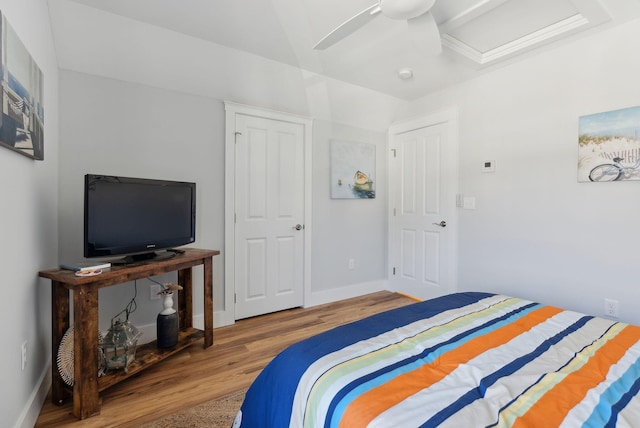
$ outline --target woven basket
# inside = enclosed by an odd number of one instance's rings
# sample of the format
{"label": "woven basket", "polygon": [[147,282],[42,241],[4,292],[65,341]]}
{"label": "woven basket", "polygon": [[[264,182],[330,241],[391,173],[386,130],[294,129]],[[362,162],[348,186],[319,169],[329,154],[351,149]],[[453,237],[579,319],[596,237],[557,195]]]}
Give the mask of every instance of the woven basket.
{"label": "woven basket", "polygon": [[[67,385],[72,386],[74,385],[74,327],[72,326],[64,334],[59,347],[57,355],[57,360],[58,370],[62,379]],[[105,372],[105,365],[104,356],[102,350],[98,347],[98,377],[102,376]],[[98,342],[102,341],[102,333],[98,331]]]}

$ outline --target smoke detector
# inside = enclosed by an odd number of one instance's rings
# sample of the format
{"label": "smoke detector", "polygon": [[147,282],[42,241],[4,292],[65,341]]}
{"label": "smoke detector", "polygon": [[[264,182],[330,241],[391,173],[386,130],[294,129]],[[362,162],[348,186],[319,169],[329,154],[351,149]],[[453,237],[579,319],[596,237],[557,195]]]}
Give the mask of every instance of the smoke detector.
{"label": "smoke detector", "polygon": [[410,68],[402,68],[397,71],[397,73],[398,77],[403,80],[407,80],[412,78],[413,76],[413,70]]}

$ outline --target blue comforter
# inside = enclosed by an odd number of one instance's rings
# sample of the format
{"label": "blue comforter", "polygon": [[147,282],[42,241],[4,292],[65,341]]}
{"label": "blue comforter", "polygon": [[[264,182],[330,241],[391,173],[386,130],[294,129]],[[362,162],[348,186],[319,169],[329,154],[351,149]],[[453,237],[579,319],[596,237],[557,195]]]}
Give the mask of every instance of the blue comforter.
{"label": "blue comforter", "polygon": [[640,423],[640,404],[636,396],[640,383],[640,328],[507,296],[470,292],[450,295],[382,313],[323,333],[289,347],[275,358],[260,374],[249,389],[233,427],[247,428],[324,427],[513,426],[610,426]]}

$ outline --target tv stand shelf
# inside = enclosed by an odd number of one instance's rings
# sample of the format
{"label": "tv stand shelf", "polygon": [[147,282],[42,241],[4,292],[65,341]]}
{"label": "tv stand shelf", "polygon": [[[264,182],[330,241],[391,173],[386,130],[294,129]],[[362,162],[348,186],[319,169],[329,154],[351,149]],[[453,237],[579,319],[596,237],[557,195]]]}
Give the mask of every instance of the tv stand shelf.
{"label": "tv stand shelf", "polygon": [[122,370],[112,371],[98,379],[98,389],[100,392],[136,374],[150,366],[184,349],[197,342],[204,337],[204,331],[193,328],[189,328],[180,332],[178,344],[171,348],[157,348],[157,341],[153,341],[149,343],[137,347],[135,361],[131,362],[128,368],[128,374]]}
{"label": "tv stand shelf", "polygon": [[[61,405],[72,395],[73,401],[73,414],[80,420],[100,413],[100,392],[203,339],[205,349],[213,345],[213,312],[212,257],[218,255],[220,251],[189,248],[172,258],[158,261],[147,261],[124,266],[115,266],[99,275],[90,277],[78,277],[70,270],[52,269],[39,272],[39,276],[50,279],[52,286],[52,386],[51,400],[54,404]],[[178,345],[165,349],[157,348],[155,341],[139,346],[136,351],[136,359],[128,367],[128,372],[114,371],[98,378],[98,289],[173,271],[178,271],[178,283],[183,286],[178,303],[180,329]],[[57,352],[63,336],[70,326],[70,294],[73,294],[74,358],[74,383],[72,393],[60,375],[57,363]],[[204,330],[193,328],[192,266],[204,265]]]}

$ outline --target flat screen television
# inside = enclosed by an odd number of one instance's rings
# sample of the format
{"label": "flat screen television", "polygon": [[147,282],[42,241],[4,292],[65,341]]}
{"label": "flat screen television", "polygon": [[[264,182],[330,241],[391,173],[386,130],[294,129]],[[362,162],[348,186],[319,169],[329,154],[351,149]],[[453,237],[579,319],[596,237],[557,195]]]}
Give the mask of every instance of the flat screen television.
{"label": "flat screen television", "polygon": [[153,259],[173,257],[174,252],[164,250],[195,242],[196,208],[196,183],[186,182],[87,174],[85,178],[84,195],[84,254],[86,258],[118,256],[126,256],[122,259],[111,261],[115,264],[124,264]]}

